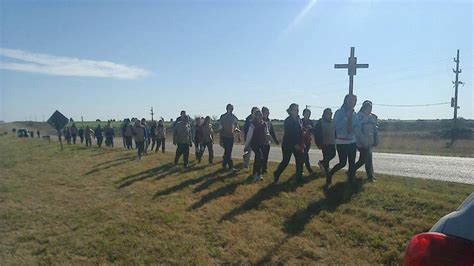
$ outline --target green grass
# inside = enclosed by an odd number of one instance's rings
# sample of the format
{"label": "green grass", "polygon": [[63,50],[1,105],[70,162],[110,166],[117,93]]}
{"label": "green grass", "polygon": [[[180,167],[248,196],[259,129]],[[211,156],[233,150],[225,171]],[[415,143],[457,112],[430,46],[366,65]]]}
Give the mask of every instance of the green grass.
{"label": "green grass", "polygon": [[[0,140],[0,262],[7,265],[30,264],[215,264],[231,263],[240,264],[274,263],[297,264],[400,264],[407,241],[415,234],[427,230],[442,216],[454,210],[468,194],[474,190],[474,186],[454,183],[380,175],[377,183],[367,183],[360,178],[355,186],[349,186],[342,175],[336,176],[331,190],[325,195],[321,189],[325,181],[317,176],[306,177],[302,183],[290,176],[295,168],[290,165],[278,185],[271,185],[270,177],[259,183],[249,183],[250,170],[243,170],[234,175],[221,171],[219,165],[193,165],[191,170],[171,166],[173,153],[147,155],[143,161],[135,161],[135,152],[68,146],[61,152],[56,142],[49,144],[37,139],[20,139],[2,135]],[[274,170],[277,164],[270,164],[270,170]]]}

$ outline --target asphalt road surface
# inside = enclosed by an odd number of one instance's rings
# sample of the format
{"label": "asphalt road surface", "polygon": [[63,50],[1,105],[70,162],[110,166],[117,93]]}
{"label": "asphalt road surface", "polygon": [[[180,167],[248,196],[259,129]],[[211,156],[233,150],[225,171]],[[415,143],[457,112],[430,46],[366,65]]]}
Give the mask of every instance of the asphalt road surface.
{"label": "asphalt road surface", "polygon": [[[389,153],[374,153],[373,157],[375,172],[385,174],[437,180],[441,180],[461,183],[474,184],[474,158],[438,156],[401,154]],[[310,149],[310,161],[314,169],[317,170],[317,162],[322,159],[322,154],[320,150],[314,149]],[[279,162],[282,158],[281,149],[275,146],[272,146],[269,157],[269,161]],[[242,158],[243,152],[243,145],[236,143],[233,150],[233,158]],[[223,148],[214,143],[214,152],[216,159],[215,161],[220,161],[223,154]],[[175,152],[175,146],[170,142],[166,142],[166,150],[169,152]],[[114,142],[116,147],[123,148],[121,138],[116,138]],[[332,167],[338,160],[337,155],[331,162]],[[290,167],[285,171],[294,171],[294,167]],[[191,148],[191,154],[194,154],[194,148]],[[361,167],[360,171],[364,171],[364,167]],[[295,163],[292,157],[291,163]],[[95,139],[92,144],[95,145]],[[205,155],[208,155],[206,150]]]}

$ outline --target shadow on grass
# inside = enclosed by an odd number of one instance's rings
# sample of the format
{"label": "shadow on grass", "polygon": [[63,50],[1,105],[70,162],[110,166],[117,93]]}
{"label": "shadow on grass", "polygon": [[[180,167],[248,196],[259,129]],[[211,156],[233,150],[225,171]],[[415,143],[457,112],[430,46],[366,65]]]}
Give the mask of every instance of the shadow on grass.
{"label": "shadow on grass", "polygon": [[301,180],[297,180],[296,176],[294,175],[287,180],[287,181],[275,184],[271,184],[259,190],[256,194],[246,201],[239,207],[234,209],[227,213],[222,216],[219,222],[222,222],[226,220],[230,220],[237,216],[242,214],[246,212],[259,207],[262,202],[270,199],[278,195],[283,192],[289,192],[293,191],[302,186],[318,178],[320,176],[313,175],[305,177]]}
{"label": "shadow on grass", "polygon": [[106,165],[110,163],[122,161],[127,161],[131,159],[133,160],[133,159],[137,157],[134,155],[125,154],[113,160],[108,161],[100,163],[94,166],[94,168],[99,167]]}
{"label": "shadow on grass", "polygon": [[171,174],[180,170],[177,168],[172,168],[175,166],[171,163],[168,163],[163,165],[146,170],[126,177],[119,181],[118,189],[120,189],[130,185],[136,182],[155,177],[154,180],[157,180],[163,177]]}
{"label": "shadow on grass", "polygon": [[318,215],[323,211],[333,212],[341,205],[349,202],[353,196],[361,192],[364,184],[367,180],[356,179],[354,183],[350,184],[346,182],[340,182],[331,187],[328,191],[325,192],[325,197],[316,201],[310,203],[303,209],[301,209],[296,212],[287,219],[284,224],[284,231],[288,235],[276,244],[265,256],[256,263],[258,265],[269,264],[274,254],[277,254],[280,247],[292,237],[301,234],[304,230],[305,226],[310,222],[312,218]]}
{"label": "shadow on grass", "polygon": [[[213,184],[218,182],[222,182],[230,175],[218,175],[218,176],[207,179],[207,180],[198,186],[193,190],[193,193],[196,193],[204,190],[208,188]],[[236,165],[237,170],[238,169],[243,166],[243,163],[240,163]]]}
{"label": "shadow on grass", "polygon": [[356,179],[352,185],[347,182],[340,182],[329,188],[329,190],[325,193],[325,197],[316,201],[309,203],[305,209],[301,209],[288,218],[284,225],[284,231],[289,234],[293,235],[297,235],[303,232],[305,227],[311,220],[315,216],[319,215],[321,211],[326,211],[333,212],[341,205],[350,201],[353,196],[361,192],[364,182],[360,179]]}
{"label": "shadow on grass", "polygon": [[[211,178],[227,172],[229,170],[222,168],[221,168],[217,170],[208,174],[200,176],[196,178],[188,179],[182,182],[181,183],[166,189],[162,191],[157,192],[153,197],[153,199],[157,198],[161,196],[168,195],[183,189],[189,186],[197,184],[209,178]],[[230,173],[224,176],[228,177],[233,176],[239,174],[237,173]],[[186,170],[188,171],[192,171],[197,169],[196,168],[190,168]]]}
{"label": "shadow on grass", "polygon": [[[236,182],[233,182],[217,189],[208,193],[201,197],[199,201],[195,203],[187,209],[189,211],[194,210],[200,208],[206,204],[221,197],[222,197],[233,194],[237,188],[239,186],[245,184],[251,183],[253,178],[251,175],[247,178]],[[216,179],[220,179],[223,180],[232,175],[232,173],[229,173],[229,174],[217,177]]]}
{"label": "shadow on grass", "polygon": [[[90,175],[98,172],[101,171],[109,169],[113,167],[121,165],[131,161],[134,161],[135,157],[129,157],[122,160],[114,160],[119,162],[106,165],[106,166],[101,167],[97,167],[85,173],[85,175]],[[114,162],[112,161],[111,161],[109,162]],[[108,161],[107,163],[109,163]],[[103,163],[102,165],[104,165]]]}

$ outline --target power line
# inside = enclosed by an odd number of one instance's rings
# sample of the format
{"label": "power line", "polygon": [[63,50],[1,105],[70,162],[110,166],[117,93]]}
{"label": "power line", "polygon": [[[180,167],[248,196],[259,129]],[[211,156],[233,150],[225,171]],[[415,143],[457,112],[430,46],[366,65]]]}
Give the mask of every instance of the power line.
{"label": "power line", "polygon": [[[381,104],[373,103],[374,106],[394,107],[422,107],[431,106],[446,105],[451,103],[449,102],[441,102],[437,103],[419,104],[410,104],[406,105],[394,104]],[[339,108],[339,106],[331,106],[333,107],[324,106],[306,105],[307,107],[312,108],[322,108],[320,109],[329,108]]]}
{"label": "power line", "polygon": [[419,104],[413,104],[405,105],[381,104],[374,103],[372,104],[378,106],[395,107],[419,107],[432,106],[443,105],[450,104],[450,102],[439,102],[441,103],[437,103]]}

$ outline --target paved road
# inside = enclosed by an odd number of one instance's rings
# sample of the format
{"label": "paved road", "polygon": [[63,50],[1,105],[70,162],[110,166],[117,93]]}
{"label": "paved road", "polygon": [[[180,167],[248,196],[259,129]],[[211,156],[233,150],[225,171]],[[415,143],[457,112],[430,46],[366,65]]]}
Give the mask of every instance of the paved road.
{"label": "paved road", "polygon": [[[386,153],[374,153],[374,166],[376,173],[388,174],[392,175],[448,181],[463,183],[474,184],[474,158],[435,156]],[[318,160],[322,159],[321,151],[316,149],[310,149],[310,161],[316,170]],[[269,156],[269,161],[279,162],[282,157],[280,147],[272,147]],[[235,144],[233,152],[233,158],[242,158],[243,152],[243,145]],[[215,144],[214,146],[215,156],[219,157],[223,155],[223,148]],[[167,150],[174,152],[174,147],[171,142],[166,142]],[[122,147],[122,139],[118,137],[115,141],[117,147]],[[338,160],[336,155],[336,158],[332,160],[331,165],[336,164]],[[294,168],[286,170],[289,171],[294,171]],[[195,151],[192,149],[191,154]],[[294,163],[293,158],[291,163]]]}

